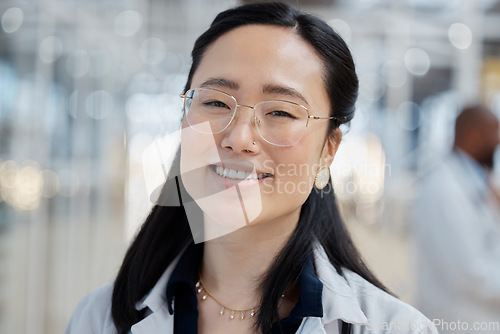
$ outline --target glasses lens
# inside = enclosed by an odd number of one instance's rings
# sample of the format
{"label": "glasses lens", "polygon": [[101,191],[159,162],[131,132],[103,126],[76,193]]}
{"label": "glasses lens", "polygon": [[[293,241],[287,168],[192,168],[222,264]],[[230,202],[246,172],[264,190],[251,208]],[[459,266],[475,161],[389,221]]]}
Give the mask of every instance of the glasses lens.
{"label": "glasses lens", "polygon": [[199,132],[210,134],[215,134],[224,130],[230,123],[236,107],[236,102],[234,98],[222,92],[210,89],[196,89],[187,91],[185,101],[185,112],[188,123],[190,127]]}
{"label": "glasses lens", "polygon": [[301,106],[290,102],[278,101],[267,101],[259,104],[255,107],[258,131],[263,139],[272,144],[280,146],[290,146],[296,144],[300,139],[304,133],[306,128],[308,115],[307,110]]}

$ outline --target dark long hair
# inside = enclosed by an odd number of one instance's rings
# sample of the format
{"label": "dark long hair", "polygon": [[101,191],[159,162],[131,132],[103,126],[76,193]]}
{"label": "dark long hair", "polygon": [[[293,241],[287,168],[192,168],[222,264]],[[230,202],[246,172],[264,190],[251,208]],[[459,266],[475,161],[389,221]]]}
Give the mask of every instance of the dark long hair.
{"label": "dark long hair", "polygon": [[[184,91],[190,89],[193,75],[198,67],[208,46],[225,33],[240,26],[254,24],[264,24],[286,27],[292,30],[313,46],[324,65],[323,79],[331,104],[331,114],[337,121],[330,124],[329,132],[331,136],[340,124],[348,123],[352,119],[358,90],[358,82],[352,57],[347,46],[340,36],[326,23],[315,17],[301,12],[283,3],[263,3],[246,5],[222,12],[215,19],[209,29],[196,40],[192,53],[192,65]],[[322,191],[314,188],[302,207],[298,224],[294,232],[261,280],[262,299],[255,325],[257,329],[264,333],[268,331],[273,321],[279,317],[278,308],[280,297],[288,283],[295,282],[299,275],[308,256],[312,253],[315,242],[321,244],[333,266],[341,273],[343,267],[353,271],[380,288],[387,291],[364,264],[349,235],[340,216],[331,182]],[[135,304],[150,291],[170,263],[188,245],[193,242],[184,207],[169,207],[155,205],[134,241],[128,250],[115,282],[112,300],[112,314],[116,327],[120,330],[127,330],[142,317],[141,312],[135,309]]]}

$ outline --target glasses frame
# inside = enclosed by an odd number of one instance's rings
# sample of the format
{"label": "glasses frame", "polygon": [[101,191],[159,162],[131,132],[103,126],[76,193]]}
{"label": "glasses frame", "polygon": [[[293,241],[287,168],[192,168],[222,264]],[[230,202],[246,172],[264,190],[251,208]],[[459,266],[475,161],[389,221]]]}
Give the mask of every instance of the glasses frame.
{"label": "glasses frame", "polygon": [[[263,137],[261,133],[257,124],[260,120],[255,113],[255,108],[259,105],[263,103],[272,102],[284,102],[292,104],[300,107],[305,110],[307,115],[306,124],[304,128],[307,128],[310,119],[317,120],[334,120],[338,122],[337,118],[332,116],[324,117],[309,115],[309,110],[304,106],[300,104],[294,102],[283,100],[268,100],[259,102],[253,106],[239,104],[236,98],[230,94],[219,89],[199,87],[200,88],[196,88],[190,89],[180,96],[183,100],[183,110],[186,115],[186,100],[189,93],[198,90],[209,90],[218,92],[226,95],[234,100],[235,104],[235,109],[228,124],[221,130],[217,132],[213,133],[206,133],[208,134],[218,134],[226,130],[233,122],[237,113],[239,107],[245,107],[253,110],[253,114],[254,124],[260,137],[269,144],[281,147],[287,147],[292,146],[298,143],[303,136],[305,132],[305,130],[295,143],[291,144],[283,145],[276,144],[269,141]],[[188,120],[189,126],[194,130],[201,133],[205,133],[197,130],[192,127]]]}

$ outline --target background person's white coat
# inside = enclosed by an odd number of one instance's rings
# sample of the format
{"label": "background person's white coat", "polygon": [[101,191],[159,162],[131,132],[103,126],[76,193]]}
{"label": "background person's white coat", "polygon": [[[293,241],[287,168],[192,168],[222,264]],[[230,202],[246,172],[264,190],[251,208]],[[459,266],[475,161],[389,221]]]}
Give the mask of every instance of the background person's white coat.
{"label": "background person's white coat", "polygon": [[[440,333],[500,333],[500,293],[500,224],[495,207],[491,200],[486,171],[477,162],[461,151],[457,150],[446,157],[438,166],[422,179],[420,186],[420,193],[414,206],[414,227],[416,246],[418,287],[417,296],[419,309],[430,318],[434,320]],[[474,328],[474,326],[483,326],[483,328]]]}

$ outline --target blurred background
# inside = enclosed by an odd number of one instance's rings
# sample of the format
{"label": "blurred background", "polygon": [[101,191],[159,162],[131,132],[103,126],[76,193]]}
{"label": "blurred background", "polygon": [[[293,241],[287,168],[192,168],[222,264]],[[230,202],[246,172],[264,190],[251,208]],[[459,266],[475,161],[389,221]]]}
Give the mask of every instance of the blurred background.
{"label": "blurred background", "polygon": [[[251,1],[213,0],[0,0],[0,333],[62,333],[79,299],[94,288],[113,280],[127,246],[151,207],[142,164],[144,151],[156,138],[177,131],[181,115],[181,93],[189,70],[191,46],[220,10]],[[301,0],[288,2],[325,20],[344,37],[353,52],[361,85],[356,116],[344,139],[332,168],[336,191],[348,226],[369,265],[388,287],[408,303],[414,300],[414,277],[409,236],[409,207],[414,194],[416,180],[441,156],[452,147],[454,120],[460,108],[468,103],[483,102],[498,114],[500,106],[500,0]]]}

